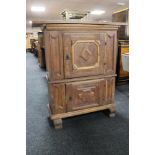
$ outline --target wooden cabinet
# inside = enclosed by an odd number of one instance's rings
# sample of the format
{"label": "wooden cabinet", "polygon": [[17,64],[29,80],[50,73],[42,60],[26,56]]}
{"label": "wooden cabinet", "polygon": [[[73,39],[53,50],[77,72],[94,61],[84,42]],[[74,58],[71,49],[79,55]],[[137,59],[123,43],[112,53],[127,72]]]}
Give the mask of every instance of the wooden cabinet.
{"label": "wooden cabinet", "polygon": [[121,40],[129,40],[129,25],[128,27],[129,21],[129,10],[128,8],[126,9],[122,9],[124,10],[117,11],[112,14],[112,21],[115,22],[119,22],[126,23],[126,25],[121,25],[118,30],[118,39]]}
{"label": "wooden cabinet", "polygon": [[87,113],[106,109],[110,109],[110,116],[114,115],[115,109],[114,99],[115,87],[116,54],[117,44],[117,32],[118,26],[114,25],[96,24],[56,24],[47,24],[44,30],[45,38],[45,48],[48,55],[47,63],[48,65],[48,75],[49,83],[48,81],[49,93],[49,116],[53,121],[56,129],[62,127],[62,118],[64,118]]}

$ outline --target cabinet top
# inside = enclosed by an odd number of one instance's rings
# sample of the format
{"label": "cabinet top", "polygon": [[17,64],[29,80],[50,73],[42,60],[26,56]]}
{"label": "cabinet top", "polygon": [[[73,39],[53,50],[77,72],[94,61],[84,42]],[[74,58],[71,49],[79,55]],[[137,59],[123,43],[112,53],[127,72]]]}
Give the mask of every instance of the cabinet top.
{"label": "cabinet top", "polygon": [[49,21],[33,21],[32,27],[42,27],[43,30],[74,30],[79,29],[77,30],[88,29],[86,30],[94,29],[92,30],[96,29],[100,30],[105,29],[116,29],[116,30],[122,25],[127,25],[126,23],[114,22],[63,22],[65,21],[60,22],[54,21],[56,22],[52,21],[53,22]]}

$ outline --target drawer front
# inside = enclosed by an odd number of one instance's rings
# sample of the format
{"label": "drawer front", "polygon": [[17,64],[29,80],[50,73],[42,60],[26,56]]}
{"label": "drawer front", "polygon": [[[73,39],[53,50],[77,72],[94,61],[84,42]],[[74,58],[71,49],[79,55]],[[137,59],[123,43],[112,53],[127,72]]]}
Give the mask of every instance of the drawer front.
{"label": "drawer front", "polygon": [[79,82],[74,82],[66,84],[66,101],[67,111],[72,111],[76,110],[85,109],[92,107],[108,104],[110,104],[113,102],[114,96],[114,78],[108,78],[106,79],[98,80],[94,80]]}

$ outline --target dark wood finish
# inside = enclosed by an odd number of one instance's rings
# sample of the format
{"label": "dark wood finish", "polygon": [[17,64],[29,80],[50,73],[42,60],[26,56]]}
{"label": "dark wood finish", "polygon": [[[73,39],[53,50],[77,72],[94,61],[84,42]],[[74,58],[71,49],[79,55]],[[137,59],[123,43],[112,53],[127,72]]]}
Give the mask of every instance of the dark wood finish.
{"label": "dark wood finish", "polygon": [[115,91],[116,52],[117,48],[117,30],[118,26],[114,25],[73,24],[47,24],[44,29],[45,41],[47,64],[48,68],[49,104],[49,116],[53,121],[55,128],[62,128],[62,118],[64,118],[87,113],[107,109],[111,110],[109,115],[114,115],[115,109],[114,97]]}
{"label": "dark wood finish", "polygon": [[41,68],[46,68],[45,52],[44,45],[44,36],[42,32],[39,32],[38,35],[38,61]]}
{"label": "dark wood finish", "polygon": [[129,29],[128,25],[129,21],[128,23],[129,17],[128,19],[129,13],[129,9],[121,11],[120,11],[113,14],[112,17],[112,21],[115,22],[123,22],[128,24],[126,25],[121,25],[118,30],[118,39],[123,40],[128,40],[129,38]]}
{"label": "dark wood finish", "polygon": [[50,43],[49,36],[49,32],[45,30],[43,33],[44,37],[45,53],[46,67],[47,73],[49,70],[49,62],[50,60],[49,61],[50,57],[50,48],[49,43],[50,45],[49,41]]}

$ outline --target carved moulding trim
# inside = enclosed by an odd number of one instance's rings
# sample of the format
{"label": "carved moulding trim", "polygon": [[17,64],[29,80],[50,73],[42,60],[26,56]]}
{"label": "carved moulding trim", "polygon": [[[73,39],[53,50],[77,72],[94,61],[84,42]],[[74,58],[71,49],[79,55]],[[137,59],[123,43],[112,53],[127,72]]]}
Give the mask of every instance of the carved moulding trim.
{"label": "carved moulding trim", "polygon": [[[72,59],[73,69],[76,70],[90,69],[94,68],[99,67],[100,58],[99,51],[99,47],[100,41],[96,40],[79,40],[75,42],[72,46]],[[97,46],[97,50],[98,56],[97,61],[94,65],[85,67],[78,67],[75,63],[74,58],[75,46],[79,43],[93,43]]]}

